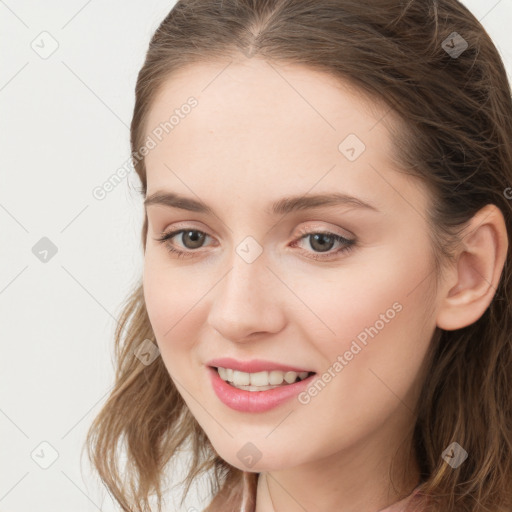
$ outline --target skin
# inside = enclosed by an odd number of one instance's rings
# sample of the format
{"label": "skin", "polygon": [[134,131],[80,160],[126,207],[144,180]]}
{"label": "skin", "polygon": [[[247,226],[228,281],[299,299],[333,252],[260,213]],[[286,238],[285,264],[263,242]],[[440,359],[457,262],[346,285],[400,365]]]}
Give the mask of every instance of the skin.
{"label": "skin", "polygon": [[[420,481],[417,460],[405,452],[414,424],[413,412],[423,380],[422,367],[435,328],[456,329],[475,322],[483,313],[493,297],[508,247],[503,216],[492,206],[478,213],[470,224],[456,264],[448,267],[436,290],[434,281],[432,248],[426,225],[427,193],[414,178],[398,172],[392,160],[391,136],[382,118],[387,110],[367,102],[353,89],[327,75],[297,66],[285,66],[245,57],[226,63],[195,64],[169,78],[153,102],[146,126],[146,135],[192,95],[199,103],[146,157],[148,196],[158,191],[172,191],[209,204],[215,216],[158,205],[147,205],[148,222],[143,281],[147,310],[163,360],[185,401],[220,456],[238,469],[259,473],[256,512],[289,511],[376,512],[403,498],[390,487],[390,460],[398,450],[398,469],[407,468],[403,479],[397,471],[395,481],[411,492]],[[403,307],[307,405],[294,399],[265,413],[243,413],[228,408],[215,396],[204,364],[212,358],[226,356],[244,360],[259,358],[286,363],[323,374],[365,328],[373,325],[396,302]],[[379,212],[346,205],[330,206],[273,216],[265,208],[283,196],[335,192],[353,195],[374,205]],[[357,240],[349,251],[336,254],[342,243],[327,244],[329,259],[316,261],[314,255],[323,254],[310,235],[301,239],[301,226],[311,233],[328,232]],[[192,255],[179,259],[155,238],[174,229],[198,230],[208,234],[201,247],[179,234],[167,243]],[[351,163],[337,147],[351,132],[364,142],[366,150]],[[248,235],[255,239],[264,252],[249,264],[235,250]],[[250,469],[236,454],[250,441],[262,454]]]}

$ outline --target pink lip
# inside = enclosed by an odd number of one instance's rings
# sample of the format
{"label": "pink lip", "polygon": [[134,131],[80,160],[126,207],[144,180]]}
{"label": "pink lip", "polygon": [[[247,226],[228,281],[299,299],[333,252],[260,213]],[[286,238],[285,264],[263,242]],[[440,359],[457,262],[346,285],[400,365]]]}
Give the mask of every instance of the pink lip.
{"label": "pink lip", "polygon": [[254,373],[262,371],[267,371],[278,370],[286,372],[287,371],[294,371],[298,373],[303,372],[309,372],[313,370],[310,370],[297,368],[276,363],[269,361],[256,359],[249,361],[240,361],[230,358],[217,358],[209,361],[205,364],[212,367],[219,367],[228,368],[249,373]]}
{"label": "pink lip", "polygon": [[264,391],[250,391],[238,389],[221,379],[220,376],[215,368],[208,367],[213,388],[218,397],[224,404],[233,409],[242,412],[249,412],[254,413],[267,411],[281,404],[295,396],[305,389],[316,375],[316,373],[301,381],[291,384]]}

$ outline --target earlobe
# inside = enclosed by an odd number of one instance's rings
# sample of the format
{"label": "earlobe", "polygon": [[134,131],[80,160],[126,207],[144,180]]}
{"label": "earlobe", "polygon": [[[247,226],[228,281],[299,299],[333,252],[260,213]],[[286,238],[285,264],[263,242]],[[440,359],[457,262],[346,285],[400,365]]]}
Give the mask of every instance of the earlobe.
{"label": "earlobe", "polygon": [[445,330],[453,330],[463,328],[476,322],[485,312],[495,295],[506,259],[508,247],[508,239],[505,221],[501,211],[495,204],[489,204],[478,211],[468,223],[461,236],[461,244],[455,264],[450,275],[452,279],[450,285],[447,285],[445,295],[441,303],[437,317],[437,326]]}

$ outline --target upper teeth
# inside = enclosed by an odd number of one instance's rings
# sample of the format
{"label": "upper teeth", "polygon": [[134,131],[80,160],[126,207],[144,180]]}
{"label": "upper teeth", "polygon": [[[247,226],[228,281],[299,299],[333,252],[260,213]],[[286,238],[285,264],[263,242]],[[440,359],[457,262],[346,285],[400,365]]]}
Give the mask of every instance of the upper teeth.
{"label": "upper teeth", "polygon": [[279,385],[286,381],[289,385],[295,382],[298,376],[301,380],[305,379],[309,374],[309,372],[299,372],[299,373],[292,371],[285,372],[276,370],[270,371],[264,371],[253,373],[248,373],[228,368],[217,367],[217,369],[220,376],[224,381],[228,381],[238,386],[243,385],[263,386],[274,385]]}

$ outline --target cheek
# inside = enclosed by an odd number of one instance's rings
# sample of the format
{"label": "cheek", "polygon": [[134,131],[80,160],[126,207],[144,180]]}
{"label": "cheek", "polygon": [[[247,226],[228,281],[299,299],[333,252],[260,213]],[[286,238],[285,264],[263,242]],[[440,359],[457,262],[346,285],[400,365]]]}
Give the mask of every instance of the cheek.
{"label": "cheek", "polygon": [[[364,345],[364,340],[370,337],[368,330],[374,332],[377,328],[379,338],[385,333],[401,328],[411,314],[422,316],[425,287],[415,288],[428,272],[420,267],[428,264],[405,256],[399,258],[394,254],[385,254],[383,250],[379,255],[376,250],[374,256],[331,272],[326,280],[320,275],[315,279],[289,275],[289,282],[293,283],[293,289],[303,301],[309,311],[304,312],[303,321],[309,323],[308,332],[314,327],[322,338],[323,351],[332,355],[348,349],[352,340],[358,337]],[[312,337],[312,341],[319,340],[318,336]]]}
{"label": "cheek", "polygon": [[[313,337],[310,326],[310,337],[317,345],[317,350],[322,353],[326,365],[319,378],[324,381],[316,387],[320,390],[310,401],[316,409],[323,411],[323,418],[329,425],[339,425],[342,420],[357,431],[379,425],[390,412],[401,406],[401,399],[412,409],[417,378],[435,327],[434,317],[426,309],[426,297],[429,292],[429,260],[424,256],[419,258],[417,247],[412,251],[375,258],[371,265],[367,262],[359,267],[353,266],[350,272],[343,271],[343,279],[334,279],[314,293],[302,291],[310,300],[309,305],[336,334],[323,329],[321,336]],[[332,407],[333,403],[345,405],[342,407]]]}
{"label": "cheek", "polygon": [[[145,256],[143,282],[145,303],[149,319],[164,361],[170,371],[179,354],[189,351],[197,337],[196,332],[201,321],[199,317],[204,314],[201,299],[209,289],[206,282],[202,288],[191,275],[192,270],[185,270],[170,266],[165,257],[148,251]],[[172,353],[174,357],[169,357]]]}
{"label": "cheek", "polygon": [[426,299],[431,278],[425,279],[429,275],[431,263],[425,256],[426,240],[412,240],[411,244],[397,242],[366,252],[363,258],[356,260],[332,273],[328,280],[317,280],[314,287],[311,280],[297,279],[297,288],[303,282],[300,297],[307,297],[307,305],[322,320],[322,324],[314,320],[311,324],[321,328],[322,351],[327,357],[329,365],[339,355],[350,349],[353,341],[357,341],[362,350],[353,358],[366,365],[376,357],[386,360],[400,352],[409,351],[414,348],[414,339],[421,336],[420,328],[428,319]]}
{"label": "cheek", "polygon": [[[409,324],[411,328],[424,318],[427,313],[425,305],[428,286],[431,280],[431,262],[428,257],[428,241],[421,235],[402,237],[368,252],[348,269],[341,269],[339,278],[331,280],[326,291],[315,294],[321,304],[318,308],[325,312],[326,324],[330,320],[337,339],[350,340],[361,334],[360,338],[364,340],[368,328],[375,327],[381,336],[387,332],[399,331]],[[392,338],[398,343],[396,332]]]}

